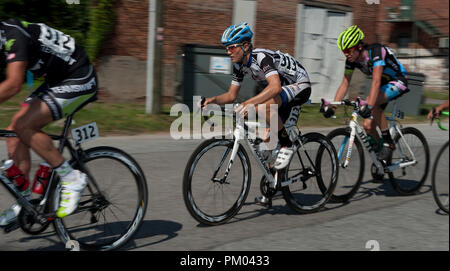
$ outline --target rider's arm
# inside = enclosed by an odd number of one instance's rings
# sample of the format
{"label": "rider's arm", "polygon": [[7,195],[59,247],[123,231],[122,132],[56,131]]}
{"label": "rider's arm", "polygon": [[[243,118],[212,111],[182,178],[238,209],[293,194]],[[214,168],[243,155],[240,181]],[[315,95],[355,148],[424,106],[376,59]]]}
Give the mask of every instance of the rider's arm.
{"label": "rider's arm", "polygon": [[[345,96],[347,92],[352,76],[351,72],[350,74],[345,74],[341,83],[337,91],[335,96],[334,101],[341,101]],[[333,104],[333,108],[336,109],[336,106],[334,105]]]}
{"label": "rider's arm", "polygon": [[384,67],[382,66],[377,66],[373,68],[372,77],[372,81],[370,90],[369,95],[367,99],[367,103],[371,106],[373,107],[376,103],[380,90],[382,73]]}
{"label": "rider's arm", "polygon": [[0,104],[12,97],[20,91],[25,77],[25,73],[27,65],[27,61],[15,61],[17,62],[12,62],[7,65],[6,70],[6,79],[0,83]]}
{"label": "rider's arm", "polygon": [[447,101],[437,107],[436,106],[436,110],[439,114],[442,110],[444,110],[449,108],[449,100],[447,100]]}
{"label": "rider's arm", "polygon": [[217,96],[212,97],[206,100],[209,103],[213,103],[221,105],[228,104],[234,102],[236,99],[240,89],[240,85],[232,84],[231,84],[229,88],[228,92],[225,93]]}
{"label": "rider's arm", "polygon": [[255,105],[264,103],[270,99],[275,97],[279,95],[282,91],[280,79],[278,74],[274,74],[267,77],[266,78],[266,79],[268,83],[267,87],[262,90],[259,94],[249,99],[242,103],[243,106],[250,104],[255,104]]}

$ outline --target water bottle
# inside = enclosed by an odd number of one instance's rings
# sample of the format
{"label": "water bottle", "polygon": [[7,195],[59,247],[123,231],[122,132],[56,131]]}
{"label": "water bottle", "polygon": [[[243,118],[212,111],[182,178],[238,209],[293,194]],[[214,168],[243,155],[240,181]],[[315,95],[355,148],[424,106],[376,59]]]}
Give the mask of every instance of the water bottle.
{"label": "water bottle", "polygon": [[14,184],[21,192],[27,190],[29,186],[29,182],[25,177],[22,171],[15,165],[13,160],[6,160],[3,164],[2,168],[6,173],[6,175]]}
{"label": "water bottle", "polygon": [[44,162],[40,163],[39,168],[36,173],[34,179],[32,190],[33,193],[41,195],[43,194],[48,184],[51,173],[51,169],[50,165]]}

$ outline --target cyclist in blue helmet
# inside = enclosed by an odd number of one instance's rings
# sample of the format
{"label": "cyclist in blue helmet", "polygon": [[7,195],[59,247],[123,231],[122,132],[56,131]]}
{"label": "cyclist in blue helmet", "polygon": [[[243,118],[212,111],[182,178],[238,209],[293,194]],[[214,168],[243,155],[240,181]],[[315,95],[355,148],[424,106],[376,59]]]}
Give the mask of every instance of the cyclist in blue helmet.
{"label": "cyclist in blue helmet", "polygon": [[[226,47],[226,52],[230,56],[233,67],[233,75],[231,84],[227,93],[205,99],[204,106],[210,103],[219,104],[227,104],[235,102],[245,75],[255,80],[262,90],[255,96],[241,103],[240,107],[236,111],[246,111],[247,106],[255,106],[261,104],[266,105],[266,116],[270,116],[270,105],[274,104],[278,106],[278,139],[281,147],[274,165],[275,169],[281,169],[287,166],[293,154],[293,147],[286,129],[283,124],[289,119],[289,125],[292,118],[295,122],[293,125],[297,124],[299,106],[308,101],[311,93],[311,84],[307,73],[303,66],[294,58],[288,54],[283,52],[257,48],[253,48],[252,41],[253,33],[246,22],[228,27],[223,33],[221,39],[222,44]],[[256,199],[257,202],[263,204],[267,203],[267,198],[261,196]],[[266,117],[268,123],[270,118]]]}

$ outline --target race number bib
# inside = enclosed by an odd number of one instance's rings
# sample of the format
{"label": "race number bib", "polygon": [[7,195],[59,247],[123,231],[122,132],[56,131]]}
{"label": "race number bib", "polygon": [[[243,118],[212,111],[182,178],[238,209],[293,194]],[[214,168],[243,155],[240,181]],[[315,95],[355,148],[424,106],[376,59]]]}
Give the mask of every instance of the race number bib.
{"label": "race number bib", "polygon": [[276,52],[280,55],[280,61],[278,69],[278,71],[291,75],[295,75],[299,69],[296,59],[286,53],[282,53],[279,51]]}
{"label": "race number bib", "polygon": [[64,55],[71,55],[75,50],[75,41],[71,36],[67,35],[60,31],[52,28],[44,24],[39,24],[41,29],[39,40],[43,45],[49,48],[56,53]]}
{"label": "race number bib", "polygon": [[72,136],[73,139],[76,144],[80,144],[85,142],[90,141],[96,138],[98,138],[99,134],[96,122],[93,122],[88,124],[75,128],[71,130]]}

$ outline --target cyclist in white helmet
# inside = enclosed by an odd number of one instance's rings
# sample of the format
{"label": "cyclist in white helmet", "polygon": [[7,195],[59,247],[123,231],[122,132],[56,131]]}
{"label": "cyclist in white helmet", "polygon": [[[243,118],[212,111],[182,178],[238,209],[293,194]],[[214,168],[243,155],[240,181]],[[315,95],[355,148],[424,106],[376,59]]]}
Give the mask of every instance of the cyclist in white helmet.
{"label": "cyclist in white helmet", "polygon": [[[287,120],[291,112],[292,107],[300,105],[308,101],[311,93],[311,84],[307,73],[304,67],[293,57],[285,53],[263,49],[254,49],[252,43],[253,34],[248,24],[244,22],[239,24],[233,25],[227,28],[222,35],[221,42],[226,48],[227,53],[230,57],[233,64],[233,75],[231,84],[227,93],[205,99],[204,105],[211,103],[223,105],[234,102],[237,97],[239,91],[244,77],[246,75],[255,80],[262,90],[259,94],[243,102],[237,111],[241,110],[245,111],[246,106],[253,105],[265,104],[267,112],[265,116],[269,116],[270,105],[274,104],[278,105],[278,137],[281,147],[274,165],[275,169],[281,169],[287,166],[293,154],[293,147],[283,123]],[[262,195],[260,203],[264,203],[266,199]]]}

